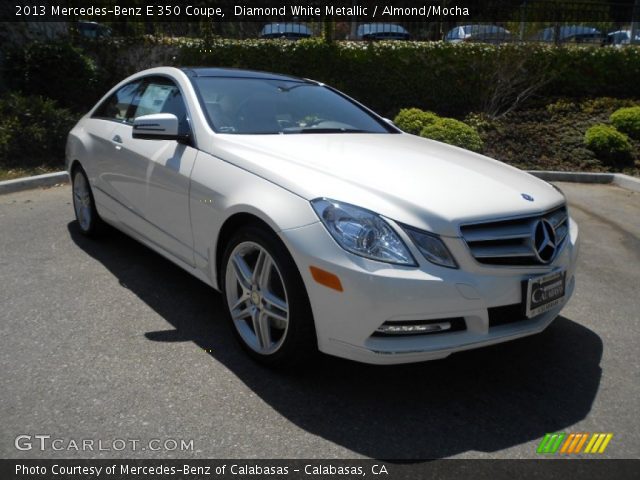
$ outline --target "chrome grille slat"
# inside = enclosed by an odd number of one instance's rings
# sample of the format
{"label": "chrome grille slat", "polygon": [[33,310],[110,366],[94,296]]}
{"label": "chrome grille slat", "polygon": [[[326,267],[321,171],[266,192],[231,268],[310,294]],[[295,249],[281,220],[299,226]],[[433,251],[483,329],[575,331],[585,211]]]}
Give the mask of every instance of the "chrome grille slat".
{"label": "chrome grille slat", "polygon": [[565,225],[561,225],[560,227],[556,229],[557,239],[559,245],[566,237],[569,231],[567,226]]}
{"label": "chrome grille slat", "polygon": [[527,227],[523,228],[518,226],[513,226],[502,230],[497,234],[490,234],[483,230],[475,231],[469,231],[465,236],[465,240],[469,242],[504,240],[523,238],[529,239],[532,231]]}
{"label": "chrome grille slat", "polygon": [[562,215],[558,214],[559,213],[555,213],[551,216],[547,218],[556,229],[560,226],[566,222],[567,218],[566,214]]}
{"label": "chrome grille slat", "polygon": [[474,258],[481,263],[491,265],[538,265],[542,263],[535,251],[533,235],[536,223],[540,220],[546,220],[553,228],[556,238],[556,254],[560,251],[569,232],[568,223],[568,216],[566,207],[564,205],[550,211],[539,214],[500,220],[489,220],[482,222],[461,225],[460,232]]}
{"label": "chrome grille slat", "polygon": [[474,256],[477,258],[485,258],[508,257],[533,257],[535,256],[529,247],[523,245],[521,246],[515,246],[506,248],[500,247],[482,246],[474,248]]}

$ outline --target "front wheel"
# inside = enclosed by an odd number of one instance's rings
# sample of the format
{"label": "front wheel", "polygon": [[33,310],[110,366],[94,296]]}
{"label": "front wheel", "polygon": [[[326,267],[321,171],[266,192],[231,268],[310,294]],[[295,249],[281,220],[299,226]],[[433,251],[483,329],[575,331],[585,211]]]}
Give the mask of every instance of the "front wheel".
{"label": "front wheel", "polygon": [[82,167],[78,166],[72,172],[72,181],[73,203],[75,214],[81,233],[88,236],[95,236],[102,230],[102,221],[98,214],[93,196],[87,176]]}
{"label": "front wheel", "polygon": [[234,332],[244,349],[254,358],[262,363],[274,366],[293,366],[307,360],[317,349],[315,331],[309,302],[303,282],[292,258],[277,237],[265,228],[254,226],[243,229],[236,233],[226,247],[223,259],[222,289],[229,316]]}

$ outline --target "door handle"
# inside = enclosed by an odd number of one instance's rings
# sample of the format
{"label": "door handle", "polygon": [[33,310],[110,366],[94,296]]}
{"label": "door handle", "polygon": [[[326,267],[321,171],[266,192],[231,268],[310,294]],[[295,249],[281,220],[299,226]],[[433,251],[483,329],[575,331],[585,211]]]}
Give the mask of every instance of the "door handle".
{"label": "door handle", "polygon": [[112,139],[113,142],[121,144],[123,143],[121,136],[116,134]]}

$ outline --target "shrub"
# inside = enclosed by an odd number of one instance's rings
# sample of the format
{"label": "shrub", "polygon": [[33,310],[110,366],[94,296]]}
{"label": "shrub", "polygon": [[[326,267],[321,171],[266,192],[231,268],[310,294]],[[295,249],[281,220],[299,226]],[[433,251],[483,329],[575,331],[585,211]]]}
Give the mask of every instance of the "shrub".
{"label": "shrub", "polygon": [[475,128],[455,119],[447,118],[441,118],[421,130],[420,136],[427,138],[450,144],[456,146],[469,150],[479,152],[483,146],[483,142]]}
{"label": "shrub", "polygon": [[556,101],[545,106],[548,113],[552,115],[556,115],[560,116],[572,113],[576,111],[578,107],[574,102],[568,100],[563,98]]}
{"label": "shrub", "polygon": [[640,140],[640,106],[634,106],[636,107],[622,108],[614,112],[610,117],[611,123],[621,132],[626,134],[632,138]]}
{"label": "shrub", "polygon": [[632,149],[628,137],[611,126],[603,124],[598,124],[591,127],[586,131],[584,139],[585,145],[599,157],[604,160],[613,161],[629,160]]}
{"label": "shrub", "polygon": [[58,42],[49,43],[35,42],[18,49],[16,48],[7,52],[5,62],[5,79],[10,89],[19,91],[25,95],[42,95],[57,101],[61,106],[83,111],[97,100],[98,70],[95,62],[78,48],[67,42]]}
{"label": "shrub", "polygon": [[437,121],[439,117],[431,112],[426,112],[417,108],[409,108],[407,109],[401,109],[397,116],[395,117],[394,122],[397,127],[404,131],[415,135],[419,135],[423,128]]}
{"label": "shrub", "polygon": [[62,165],[64,160],[65,143],[67,134],[77,118],[67,109],[59,108],[54,101],[37,96],[21,96],[17,94],[11,94],[0,99],[0,165],[7,167],[20,167],[35,166],[43,164]]}
{"label": "shrub", "polygon": [[631,156],[633,160],[619,163],[606,160],[598,156],[585,145],[585,132],[595,124],[609,124],[609,116],[619,108],[635,105],[631,100],[615,100],[608,98],[596,98],[594,99],[573,100],[572,105],[554,100],[554,107],[549,108],[548,103],[542,99],[534,105],[512,113],[501,119],[492,121],[490,125],[479,128],[470,120],[471,116],[465,117],[465,123],[476,126],[484,143],[482,153],[490,157],[527,170],[583,171],[598,172],[620,172],[630,175],[640,176],[640,141],[629,139],[632,149]]}
{"label": "shrub", "polygon": [[616,110],[623,108],[636,106],[637,102],[629,99],[606,97],[598,97],[594,98],[588,98],[580,102],[579,109],[584,113],[596,115],[606,112],[612,113]]}
{"label": "shrub", "polygon": [[491,118],[486,115],[482,113],[470,113],[464,117],[464,123],[475,129],[478,133],[482,133],[483,131],[491,129],[495,126],[496,120]]}

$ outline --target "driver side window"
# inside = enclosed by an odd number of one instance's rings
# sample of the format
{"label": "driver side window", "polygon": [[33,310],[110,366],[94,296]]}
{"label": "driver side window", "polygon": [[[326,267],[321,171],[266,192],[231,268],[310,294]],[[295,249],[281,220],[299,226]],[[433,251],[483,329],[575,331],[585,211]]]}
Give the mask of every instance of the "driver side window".
{"label": "driver side window", "polygon": [[111,120],[124,123],[129,123],[133,120],[131,108],[135,98],[138,96],[143,86],[142,82],[138,81],[134,81],[123,86],[105,100],[98,108],[93,115],[93,118],[97,118]]}
{"label": "driver side window", "polygon": [[187,112],[184,100],[177,85],[167,78],[163,77],[152,77],[145,80],[145,86],[141,95],[137,97],[135,101],[133,117],[134,119],[140,116],[161,113],[170,113],[178,117],[180,134],[189,133],[189,128]]}

